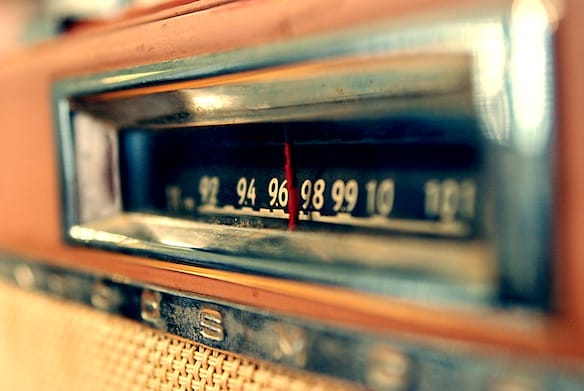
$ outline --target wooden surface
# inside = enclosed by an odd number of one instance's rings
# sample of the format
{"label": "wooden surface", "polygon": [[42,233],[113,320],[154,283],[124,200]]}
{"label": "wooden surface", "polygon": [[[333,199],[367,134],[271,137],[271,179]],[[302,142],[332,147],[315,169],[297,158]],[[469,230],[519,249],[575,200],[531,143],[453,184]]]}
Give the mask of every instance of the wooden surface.
{"label": "wooden surface", "polygon": [[470,341],[489,347],[503,346],[524,354],[541,353],[584,357],[584,151],[584,88],[583,71],[584,1],[566,1],[566,15],[559,25],[558,52],[559,130],[557,179],[556,264],[555,288],[558,312],[546,318],[525,323],[510,313],[499,316],[489,313],[442,309],[338,289],[194,267],[177,268],[167,263],[64,245],[61,235],[57,159],[51,102],[51,83],[55,79],[229,49],[297,37],[378,20],[403,17],[432,9],[446,9],[459,1],[408,0],[362,2],[357,0],[330,3],[318,0],[296,1],[254,1],[231,2],[203,1],[180,5],[180,12],[159,15],[148,19],[126,19],[109,26],[86,28],[50,42],[3,57],[0,65],[0,250],[71,267],[117,274],[136,280],[309,318],[387,333],[396,332]]}
{"label": "wooden surface", "polygon": [[558,146],[557,150],[558,164],[556,169],[557,199],[557,216],[555,233],[557,270],[556,290],[558,294],[557,306],[570,324],[578,330],[579,335],[584,334],[584,40],[584,0],[574,0],[566,3],[565,17],[559,27],[556,41],[557,53],[557,88],[559,95],[557,106]]}

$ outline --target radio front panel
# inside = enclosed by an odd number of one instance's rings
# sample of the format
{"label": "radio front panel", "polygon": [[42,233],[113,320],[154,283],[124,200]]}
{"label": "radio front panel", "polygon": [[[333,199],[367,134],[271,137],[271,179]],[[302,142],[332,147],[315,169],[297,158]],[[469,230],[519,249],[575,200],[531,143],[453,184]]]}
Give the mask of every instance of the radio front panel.
{"label": "radio front panel", "polygon": [[116,20],[78,24],[60,37],[4,57],[0,69],[0,295],[0,389],[108,389],[215,388],[219,389],[525,390],[579,390],[583,388],[584,327],[582,242],[584,183],[582,49],[583,4],[575,0],[486,0],[479,2],[406,0],[268,2],[270,1],[176,1]]}
{"label": "radio front panel", "polygon": [[461,16],[407,24],[383,23],[336,33],[59,81],[53,88],[62,165],[65,235],[70,242],[182,263],[297,280],[313,281],[415,300],[486,306],[529,306],[546,310],[550,305],[551,151],[553,144],[552,18],[544,7],[526,6],[487,8]]}

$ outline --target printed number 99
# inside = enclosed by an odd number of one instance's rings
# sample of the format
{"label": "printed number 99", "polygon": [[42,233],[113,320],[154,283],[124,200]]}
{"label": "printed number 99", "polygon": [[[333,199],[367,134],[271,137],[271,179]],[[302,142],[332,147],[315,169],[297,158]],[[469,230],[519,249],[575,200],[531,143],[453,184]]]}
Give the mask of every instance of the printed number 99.
{"label": "printed number 99", "polygon": [[357,203],[358,197],[358,191],[359,189],[357,180],[351,179],[345,183],[343,180],[339,179],[333,182],[331,190],[331,197],[334,203],[333,208],[334,212],[339,212],[343,208],[343,204],[346,203],[346,206],[345,210],[349,213],[353,211]]}

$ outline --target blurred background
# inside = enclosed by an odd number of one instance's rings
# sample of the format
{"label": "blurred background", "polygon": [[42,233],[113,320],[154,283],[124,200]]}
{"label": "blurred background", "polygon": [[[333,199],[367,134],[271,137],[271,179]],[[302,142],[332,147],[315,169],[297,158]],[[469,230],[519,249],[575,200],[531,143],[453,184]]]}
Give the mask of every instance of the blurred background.
{"label": "blurred background", "polygon": [[176,5],[185,2],[185,0],[85,0],[81,1],[75,0],[0,0],[0,54],[21,46],[38,42],[49,39],[69,29],[104,19],[113,19],[122,17],[130,12],[133,14],[154,8]]}

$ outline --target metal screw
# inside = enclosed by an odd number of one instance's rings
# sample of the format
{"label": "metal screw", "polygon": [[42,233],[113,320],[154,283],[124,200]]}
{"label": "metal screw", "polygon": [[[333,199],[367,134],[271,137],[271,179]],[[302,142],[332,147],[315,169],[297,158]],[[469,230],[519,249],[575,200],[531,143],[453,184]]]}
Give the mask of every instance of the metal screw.
{"label": "metal screw", "polygon": [[25,264],[19,264],[14,268],[13,273],[15,279],[17,283],[21,288],[28,289],[32,289],[36,284],[36,280],[35,276],[33,272],[29,266]]}
{"label": "metal screw", "polygon": [[118,307],[122,300],[120,293],[116,290],[102,281],[99,281],[94,284],[92,292],[91,301],[92,305],[97,308],[105,311],[109,311],[113,310]]}
{"label": "metal screw", "polygon": [[411,360],[407,355],[390,347],[385,346],[374,349],[371,354],[367,374],[367,381],[369,385],[375,389],[384,390],[404,390],[409,386],[411,379]]}
{"label": "metal screw", "polygon": [[66,282],[65,277],[62,276],[57,274],[50,274],[47,278],[47,285],[50,291],[58,295],[62,296],[65,294],[66,288]]}
{"label": "metal screw", "polygon": [[155,323],[160,320],[160,311],[161,293],[154,291],[145,289],[142,293],[141,302],[141,315],[142,319],[146,321]]}
{"label": "metal screw", "polygon": [[306,361],[306,337],[305,332],[302,328],[290,325],[286,325],[280,323],[275,326],[274,330],[277,338],[277,345],[273,355],[278,360],[283,359],[301,367],[305,365]]}

